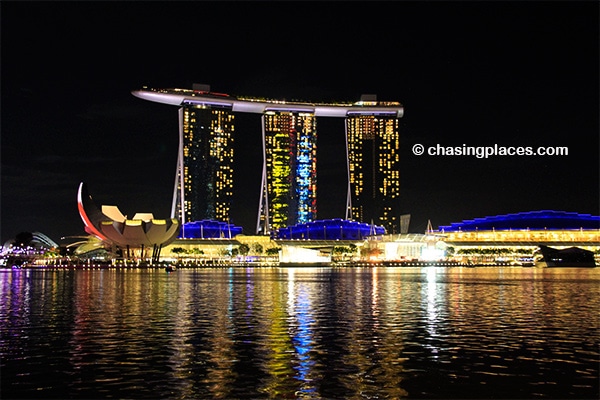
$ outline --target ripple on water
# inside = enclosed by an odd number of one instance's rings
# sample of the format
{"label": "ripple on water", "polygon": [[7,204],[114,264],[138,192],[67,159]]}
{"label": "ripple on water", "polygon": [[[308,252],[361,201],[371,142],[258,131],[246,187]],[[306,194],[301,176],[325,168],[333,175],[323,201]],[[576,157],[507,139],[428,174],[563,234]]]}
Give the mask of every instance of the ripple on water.
{"label": "ripple on water", "polygon": [[181,270],[169,275],[148,271],[60,271],[50,274],[32,270],[26,282],[18,275],[0,274],[0,319],[4,327],[0,342],[2,353],[2,392],[9,397],[84,398],[110,397],[129,398],[252,398],[275,397],[342,398],[493,398],[598,398],[599,333],[600,285],[598,270],[543,273],[521,269],[361,269],[232,269]]}

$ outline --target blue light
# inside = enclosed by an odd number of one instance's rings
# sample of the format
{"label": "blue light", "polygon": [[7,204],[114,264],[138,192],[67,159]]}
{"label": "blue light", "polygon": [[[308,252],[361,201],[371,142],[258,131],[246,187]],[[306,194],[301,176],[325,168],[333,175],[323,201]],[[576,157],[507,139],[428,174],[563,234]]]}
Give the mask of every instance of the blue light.
{"label": "blue light", "polygon": [[353,221],[338,219],[330,219],[328,220],[321,220],[305,223],[300,223],[296,225],[278,229],[274,234],[274,239],[286,239],[323,240],[361,240],[369,236],[376,235],[382,235],[386,233],[385,228],[381,226],[375,226],[370,224]]}
{"label": "blue light", "polygon": [[466,220],[446,226],[440,226],[437,230],[447,232],[485,230],[523,230],[527,229],[532,230],[557,230],[600,229],[600,216],[593,216],[589,214],[580,214],[573,212],[546,210],[542,210],[493,216],[487,216],[483,218],[477,218],[470,220]]}
{"label": "blue light", "polygon": [[[311,189],[314,176],[312,172],[312,159],[311,155],[312,151],[312,146],[305,142],[306,145],[299,148],[298,151],[296,169],[296,188],[297,204],[296,223],[307,223],[311,221],[315,213],[313,200],[314,194]],[[310,138],[304,138],[307,140]]]}
{"label": "blue light", "polygon": [[193,239],[230,239],[243,232],[243,228],[225,222],[210,220],[203,220],[201,221],[197,221],[185,223],[180,231],[178,238]]}

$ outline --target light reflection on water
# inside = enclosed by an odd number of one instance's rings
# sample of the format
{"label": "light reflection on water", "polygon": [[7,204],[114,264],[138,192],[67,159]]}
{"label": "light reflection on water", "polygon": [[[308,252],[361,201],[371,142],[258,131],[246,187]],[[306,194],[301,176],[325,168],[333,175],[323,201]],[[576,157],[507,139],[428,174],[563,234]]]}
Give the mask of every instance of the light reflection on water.
{"label": "light reflection on water", "polygon": [[1,376],[1,398],[300,398],[599,398],[600,292],[600,269],[472,268],[333,268],[183,269],[170,274],[162,270],[0,270]]}

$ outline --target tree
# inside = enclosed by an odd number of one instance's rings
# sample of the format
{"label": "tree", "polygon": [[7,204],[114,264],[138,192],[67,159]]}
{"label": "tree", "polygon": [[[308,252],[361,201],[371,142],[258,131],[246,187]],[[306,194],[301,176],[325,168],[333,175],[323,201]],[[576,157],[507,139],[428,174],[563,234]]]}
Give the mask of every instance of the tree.
{"label": "tree", "polygon": [[222,248],[219,253],[220,255],[225,256],[232,256],[233,252],[233,251],[227,248]]}
{"label": "tree", "polygon": [[191,254],[198,255],[203,255],[204,253],[204,251],[198,248],[195,248],[191,249]]}
{"label": "tree", "polygon": [[375,258],[379,256],[382,252],[381,251],[378,247],[374,246],[365,246],[361,248],[361,256],[369,258]]}
{"label": "tree", "polygon": [[251,249],[254,253],[259,255],[263,253],[263,246],[259,243],[252,243],[251,245]]}
{"label": "tree", "polygon": [[343,262],[345,259],[345,257],[349,255],[352,256],[355,254],[357,248],[356,245],[352,244],[348,246],[337,246],[333,247],[332,252],[332,254],[336,260],[339,257]]}
{"label": "tree", "polygon": [[270,256],[275,256],[279,254],[279,251],[282,249],[279,247],[272,247],[274,248],[269,248],[266,250],[266,254]]}
{"label": "tree", "polygon": [[180,247],[175,247],[171,249],[171,252],[174,254],[179,255],[187,253],[187,252],[184,248]]}
{"label": "tree", "polygon": [[249,253],[250,249],[250,248],[247,244],[243,243],[239,245],[238,250],[239,254],[245,256]]}

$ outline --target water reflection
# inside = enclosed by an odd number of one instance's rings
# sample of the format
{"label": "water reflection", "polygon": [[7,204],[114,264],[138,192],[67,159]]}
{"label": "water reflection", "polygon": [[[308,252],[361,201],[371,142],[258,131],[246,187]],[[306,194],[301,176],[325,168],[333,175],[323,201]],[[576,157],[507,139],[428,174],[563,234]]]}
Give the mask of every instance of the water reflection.
{"label": "water reflection", "polygon": [[65,398],[133,397],[150,398],[469,398],[598,398],[600,270],[513,268],[286,268],[178,270],[170,275],[161,270],[0,270],[0,306],[3,398],[22,397]]}
{"label": "water reflection", "polygon": [[426,307],[426,320],[425,324],[427,333],[426,343],[425,347],[429,348],[432,359],[437,359],[439,352],[439,345],[437,329],[442,326],[440,320],[444,311],[442,308],[445,305],[444,300],[444,292],[441,287],[441,283],[437,283],[438,275],[443,273],[440,267],[432,267],[424,270],[426,277],[424,288],[424,295]]}
{"label": "water reflection", "polygon": [[300,382],[299,387],[296,393],[301,397],[312,397],[317,395],[317,389],[314,385],[313,371],[316,361],[311,358],[311,352],[313,351],[314,335],[313,325],[315,321],[314,316],[313,301],[317,299],[311,299],[311,291],[309,287],[301,281],[297,283],[294,277],[297,269],[290,269],[288,277],[288,289],[287,310],[290,321],[290,332],[295,352],[297,355],[297,362],[294,367],[295,373],[295,378]]}

